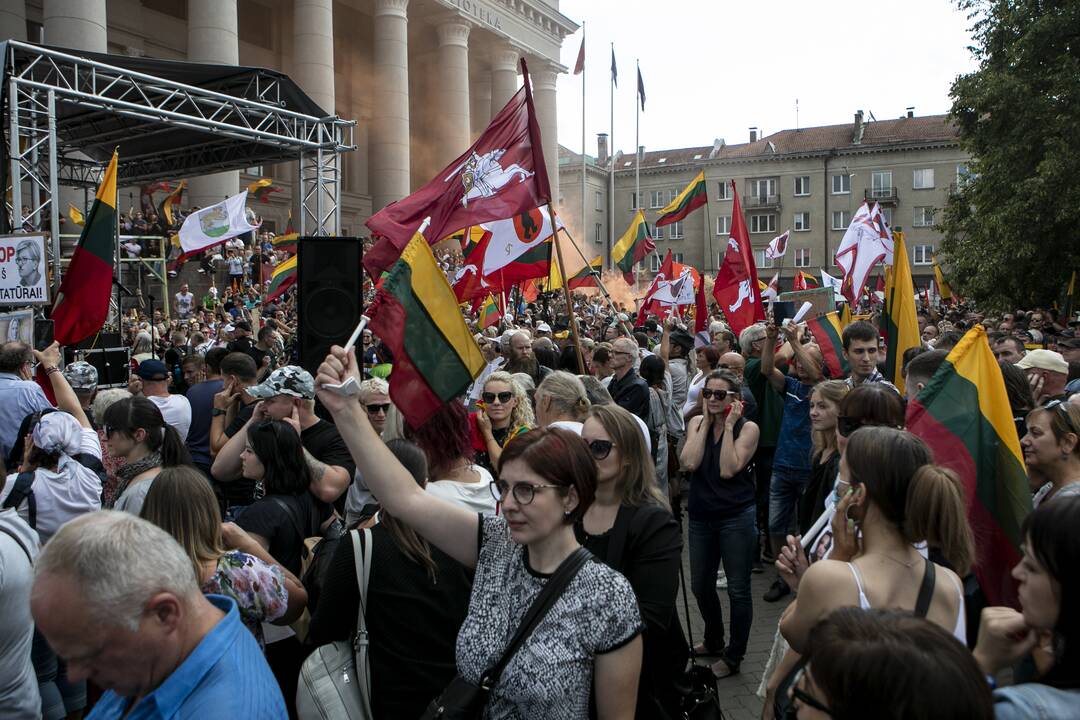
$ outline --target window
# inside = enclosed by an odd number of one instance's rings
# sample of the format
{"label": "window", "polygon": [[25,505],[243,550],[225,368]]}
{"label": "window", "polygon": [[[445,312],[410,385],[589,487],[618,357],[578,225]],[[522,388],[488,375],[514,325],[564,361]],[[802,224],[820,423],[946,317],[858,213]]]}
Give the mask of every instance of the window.
{"label": "window", "polygon": [[652,226],[652,232],[653,230],[652,236],[654,240],[660,240],[664,239],[664,226]]}
{"label": "window", "polygon": [[650,208],[656,209],[664,207],[667,203],[665,200],[666,191],[660,190],[658,191],[651,191],[650,204]]}
{"label": "window", "polygon": [[841,210],[832,212],[832,230],[846,230],[850,222],[850,213],[847,211]]}
{"label": "window", "polygon": [[881,207],[881,216],[887,226],[890,228],[892,227],[893,213],[893,209],[890,207]]}
{"label": "window", "polygon": [[873,171],[871,174],[871,185],[872,197],[876,198],[889,197],[893,195],[894,191],[892,181],[892,171]]}
{"label": "window", "polygon": [[731,216],[720,216],[716,218],[716,235],[725,237],[730,234]]}
{"label": "window", "polygon": [[684,254],[680,252],[673,252],[672,256],[675,263],[683,263]]}
{"label": "window", "polygon": [[652,253],[649,257],[649,270],[655,273],[659,272],[659,268],[661,263],[658,253]]}
{"label": "window", "polygon": [[933,189],[935,185],[934,169],[920,169],[914,170],[913,177],[913,189]]}
{"label": "window", "polygon": [[913,245],[913,265],[928,265],[932,264],[932,261],[934,249],[933,245],[924,244],[922,245]]}
{"label": "window", "polygon": [[763,202],[770,196],[776,196],[776,178],[768,178],[766,179],[756,179],[750,181],[751,189],[751,196],[761,198]]}
{"label": "window", "polygon": [[796,196],[810,196],[810,176],[799,176],[794,178],[794,189],[793,194]]}
{"label": "window", "polygon": [[603,242],[603,232],[601,223],[596,223],[594,227],[594,237],[595,243],[599,244]]}
{"label": "window", "polygon": [[928,206],[916,206],[914,209],[913,226],[918,227],[926,227],[934,225],[935,208]]}
{"label": "window", "polygon": [[811,264],[811,248],[797,248],[795,251],[795,267],[809,267]]}
{"label": "window", "polygon": [[776,226],[776,216],[772,214],[757,214],[750,216],[750,233],[756,233],[775,232]]}
{"label": "window", "polygon": [[603,211],[603,201],[601,192],[595,192],[595,211]]}
{"label": "window", "polygon": [[810,212],[797,212],[794,214],[793,227],[793,231],[810,231]]}
{"label": "window", "polygon": [[684,238],[683,229],[683,221],[675,221],[677,222],[670,223],[668,227],[670,228],[669,239],[675,240]]}
{"label": "window", "polygon": [[637,195],[634,191],[629,194],[631,195],[630,204],[631,210],[638,210]]}
{"label": "window", "polygon": [[674,201],[678,195],[680,191],[679,189],[672,189],[668,191],[668,204]]}
{"label": "window", "polygon": [[850,175],[846,174],[832,175],[832,194],[850,194]]}
{"label": "window", "polygon": [[720,180],[717,184],[718,189],[717,200],[732,200],[732,189],[730,183],[724,180]]}
{"label": "window", "polygon": [[[757,251],[756,265],[760,269],[765,269],[772,268],[774,263],[774,259],[767,257],[765,248]],[[723,259],[723,253],[720,258]]]}

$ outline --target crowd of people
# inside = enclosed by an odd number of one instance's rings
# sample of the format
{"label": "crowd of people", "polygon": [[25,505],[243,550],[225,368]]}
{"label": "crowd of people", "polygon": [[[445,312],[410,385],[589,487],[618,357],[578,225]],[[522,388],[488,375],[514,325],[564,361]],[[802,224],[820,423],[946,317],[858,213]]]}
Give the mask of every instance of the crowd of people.
{"label": "crowd of people", "polygon": [[[1072,614],[1080,540],[1080,323],[1045,309],[990,315],[966,307],[924,308],[918,317],[923,343],[904,357],[905,397],[881,372],[885,354],[877,317],[857,319],[841,335],[850,375],[829,378],[821,349],[804,325],[766,321],[734,334],[719,312],[696,334],[675,316],[632,323],[632,309],[586,293],[572,296],[578,344],[561,293],[528,303],[513,296],[500,323],[482,330],[464,309],[487,365],[467,392],[412,428],[392,399],[394,354],[368,329],[352,351],[337,347],[319,364],[298,366],[295,301],[290,294],[266,305],[249,254],[236,278],[198,298],[183,284],[166,306],[125,316],[119,329],[132,349],[132,373],[126,387],[99,388],[95,367],[13,341],[0,346],[0,451],[8,471],[0,496],[0,605],[9,611],[0,642],[0,712],[5,718],[238,717],[301,717],[305,660],[320,646],[364,637],[370,658],[370,708],[374,718],[417,718],[459,682],[486,687],[486,718],[682,718],[688,662],[703,663],[716,681],[742,673],[752,632],[776,638],[763,676],[764,717],[1080,718],[1080,637]],[[1020,607],[986,607],[971,569],[977,552],[959,479],[905,426],[905,403],[924,388],[964,332],[982,323],[1006,387],[1036,507],[1023,526],[1023,559],[1014,571]],[[689,588],[706,629],[691,647],[676,609],[684,550],[689,555]],[[753,573],[770,573],[766,602],[790,601],[777,628],[754,623]],[[503,652],[540,597],[545,609],[507,658]],[[452,278],[461,256],[444,252],[440,265]],[[352,380],[361,388],[353,397],[325,389]],[[365,557],[368,581],[356,572]]]}

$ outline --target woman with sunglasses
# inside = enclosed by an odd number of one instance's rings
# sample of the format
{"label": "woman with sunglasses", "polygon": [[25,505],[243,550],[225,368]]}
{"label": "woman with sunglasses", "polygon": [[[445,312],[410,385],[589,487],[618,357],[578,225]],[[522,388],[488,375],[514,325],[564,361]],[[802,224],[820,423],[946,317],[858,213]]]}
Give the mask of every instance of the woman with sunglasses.
{"label": "woman with sunglasses", "polygon": [[663,719],[678,706],[679,696],[675,686],[687,661],[686,644],[675,608],[682,548],[681,531],[656,483],[644,436],[632,414],[617,405],[597,405],[588,411],[581,434],[597,464],[597,487],[595,500],[574,528],[578,541],[598,558],[625,576],[634,590],[646,627],[636,717]]}
{"label": "woman with sunglasses", "polygon": [[1039,487],[1033,499],[1033,504],[1036,508],[1046,502],[1060,498],[1080,495],[1080,407],[1067,402],[1055,400],[1042,407],[1031,411],[1026,418],[1027,432],[1020,442],[1032,487]]}
{"label": "woman with sunglasses", "polygon": [[144,397],[134,396],[114,403],[106,409],[103,417],[108,448],[111,456],[125,458],[125,464],[116,469],[116,474],[119,479],[113,509],[139,514],[146,496],[155,477],[164,468],[192,464],[191,457],[177,430],[166,423],[158,406]]}
{"label": "woman with sunglasses", "polygon": [[1080,497],[1060,497],[1050,502],[1045,502],[1026,519],[1022,528],[1023,557],[1011,573],[1019,585],[1020,611],[1005,607],[984,608],[977,642],[973,654],[982,671],[991,677],[1012,666],[1014,685],[994,691],[996,717],[1005,720],[1028,718],[1074,719],[1080,717],[1080,624],[1076,610],[1080,597],[1076,569],[1080,564]]}
{"label": "woman with sunglasses", "polygon": [[494,475],[503,448],[514,438],[535,426],[535,420],[531,403],[525,389],[507,372],[497,371],[489,375],[484,384],[481,397],[482,405],[471,417],[474,434],[474,447],[477,451],[476,462]]}
{"label": "woman with sunglasses", "polygon": [[[580,547],[572,529],[594,500],[597,469],[586,445],[574,433],[559,429],[534,430],[510,442],[500,456],[498,490],[502,515],[486,518],[424,492],[378,438],[358,404],[321,388],[359,375],[355,355],[335,346],[318,371],[319,398],[332,414],[360,470],[385,509],[463,565],[476,570],[471,603],[456,645],[457,670],[466,680],[475,683],[493,665],[547,579]],[[622,576],[598,561],[588,561],[584,565],[510,661],[491,691],[484,716],[494,718],[524,717],[557,720],[587,717],[588,713],[592,689],[599,720],[633,718],[641,658],[641,620],[632,588]]]}
{"label": "woman with sunglasses", "polygon": [[[745,653],[753,616],[750,581],[751,570],[757,547],[755,484],[753,472],[748,467],[757,448],[759,430],[756,424],[742,417],[741,378],[728,370],[710,372],[701,393],[703,403],[702,414],[689,422],[686,441],[680,456],[683,467],[692,473],[688,500],[691,585],[705,624],[704,642],[694,648],[694,654],[720,656],[711,669],[718,678],[738,674]],[[726,644],[722,609],[716,589],[716,579],[721,560],[726,573],[731,611],[730,642]]]}

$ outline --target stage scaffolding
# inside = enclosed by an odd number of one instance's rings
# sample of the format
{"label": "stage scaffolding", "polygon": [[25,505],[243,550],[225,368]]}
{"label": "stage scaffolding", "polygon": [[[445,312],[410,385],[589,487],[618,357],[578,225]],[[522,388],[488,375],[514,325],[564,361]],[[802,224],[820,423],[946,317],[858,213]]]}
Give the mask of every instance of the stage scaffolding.
{"label": "stage scaffolding", "polygon": [[3,70],[4,146],[8,161],[0,171],[9,195],[0,229],[38,228],[49,232],[55,288],[61,279],[59,186],[95,189],[114,146],[120,146],[118,179],[123,187],[182,178],[276,162],[297,161],[300,235],[333,235],[341,225],[342,153],[354,150],[353,129],[356,122],[326,115],[287,76],[270,70],[93,54],[8,40],[2,46]]}

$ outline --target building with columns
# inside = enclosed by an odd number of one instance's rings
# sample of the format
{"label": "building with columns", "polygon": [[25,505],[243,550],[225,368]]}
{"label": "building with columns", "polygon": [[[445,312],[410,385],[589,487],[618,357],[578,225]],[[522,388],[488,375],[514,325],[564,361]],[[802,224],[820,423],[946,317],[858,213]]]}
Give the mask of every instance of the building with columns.
{"label": "building with columns", "polygon": [[[268,67],[289,74],[326,113],[358,121],[354,137],[358,149],[343,158],[342,234],[364,234],[363,223],[373,212],[413,191],[466,149],[520,85],[518,58],[526,57],[554,196],[559,197],[555,77],[566,70],[559,62],[561,43],[579,26],[558,12],[558,0],[0,0],[0,36],[81,50],[221,64]],[[271,177],[281,189],[260,212],[269,228],[282,231],[289,209],[295,206],[295,162],[190,179],[184,206],[216,203],[258,177]]]}
{"label": "building with columns", "polygon": [[[932,255],[942,239],[937,226],[948,197],[964,179],[969,156],[960,146],[957,130],[944,115],[916,116],[912,108],[903,118],[872,121],[858,111],[851,123],[785,130],[766,135],[751,127],[747,142],[729,144],[719,138],[711,145],[642,152],[640,172],[640,201],[635,196],[634,153],[610,155],[606,135],[599,135],[596,156],[585,156],[585,206],[582,212],[582,155],[561,147],[561,213],[588,256],[607,255],[611,224],[616,241],[627,228],[637,207],[641,206],[651,227],[662,209],[703,169],[707,185],[708,204],[681,221],[653,230],[657,251],[642,268],[642,277],[652,277],[669,248],[676,260],[714,274],[722,262],[732,222],[731,181],[735,182],[761,280],[767,282],[779,271],[788,290],[796,273],[804,271],[820,279],[820,269],[838,275],[832,259],[851,219],[864,200],[879,202],[890,226],[904,231],[913,275],[918,286],[926,287],[932,275]],[[790,229],[788,250],[782,262],[764,257],[769,240]],[[609,201],[609,181],[614,170],[614,202]]]}

